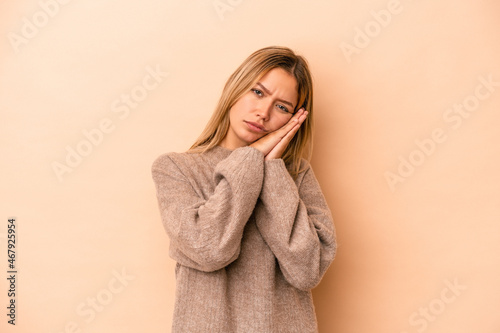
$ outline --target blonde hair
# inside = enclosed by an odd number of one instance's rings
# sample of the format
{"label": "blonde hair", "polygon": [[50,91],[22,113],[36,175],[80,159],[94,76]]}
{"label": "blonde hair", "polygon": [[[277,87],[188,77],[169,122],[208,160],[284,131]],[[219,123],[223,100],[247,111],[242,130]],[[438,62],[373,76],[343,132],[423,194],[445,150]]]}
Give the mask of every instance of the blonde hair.
{"label": "blonde hair", "polygon": [[313,108],[313,89],[311,76],[306,59],[286,47],[270,46],[256,51],[249,56],[236,70],[229,78],[225,85],[221,96],[211,117],[202,133],[187,152],[194,153],[204,152],[219,144],[227,134],[229,127],[229,111],[239,98],[249,90],[261,77],[274,68],[281,68],[296,78],[298,93],[298,103],[294,113],[302,107],[308,111],[308,115],[284,151],[282,157],[291,176],[295,179],[305,168],[301,169],[301,159],[306,149],[308,153],[306,158],[309,162],[312,154]]}

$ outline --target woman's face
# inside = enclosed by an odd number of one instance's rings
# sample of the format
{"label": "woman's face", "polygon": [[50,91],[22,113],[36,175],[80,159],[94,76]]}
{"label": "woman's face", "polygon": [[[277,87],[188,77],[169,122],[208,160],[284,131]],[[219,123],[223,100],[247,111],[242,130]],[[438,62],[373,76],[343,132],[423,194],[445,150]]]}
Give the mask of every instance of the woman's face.
{"label": "woman's face", "polygon": [[233,150],[240,147],[246,146],[259,139],[267,134],[280,128],[291,119],[298,100],[297,83],[294,77],[281,68],[274,68],[267,73],[247,92],[240,97],[229,111],[230,125],[228,132],[220,145]]}

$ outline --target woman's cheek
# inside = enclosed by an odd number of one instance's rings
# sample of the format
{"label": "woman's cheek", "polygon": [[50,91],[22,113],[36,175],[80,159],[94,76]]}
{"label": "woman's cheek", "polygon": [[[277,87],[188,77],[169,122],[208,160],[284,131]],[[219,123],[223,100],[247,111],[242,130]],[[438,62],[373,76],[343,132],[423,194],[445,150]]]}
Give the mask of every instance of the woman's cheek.
{"label": "woman's cheek", "polygon": [[280,120],[279,126],[276,128],[278,129],[284,126],[288,123],[288,120],[286,119],[281,121]]}

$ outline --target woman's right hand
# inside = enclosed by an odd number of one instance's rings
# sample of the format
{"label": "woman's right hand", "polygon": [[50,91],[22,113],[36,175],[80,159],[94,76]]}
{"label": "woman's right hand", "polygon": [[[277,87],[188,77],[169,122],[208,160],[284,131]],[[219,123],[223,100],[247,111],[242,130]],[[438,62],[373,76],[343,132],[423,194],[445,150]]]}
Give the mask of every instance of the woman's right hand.
{"label": "woman's right hand", "polygon": [[280,128],[270,133],[255,141],[251,144],[249,146],[253,147],[260,150],[266,157],[279,143],[281,147],[280,151],[284,151],[286,147],[293,137],[298,130],[302,123],[305,119],[307,115],[303,107],[297,112],[296,112],[290,120],[284,125]]}

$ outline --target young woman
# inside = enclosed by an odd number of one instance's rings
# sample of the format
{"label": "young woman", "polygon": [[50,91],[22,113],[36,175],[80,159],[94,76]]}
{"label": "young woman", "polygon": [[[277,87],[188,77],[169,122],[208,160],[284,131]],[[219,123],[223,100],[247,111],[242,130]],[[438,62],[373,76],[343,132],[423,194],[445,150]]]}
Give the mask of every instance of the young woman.
{"label": "young woman", "polygon": [[153,163],[152,169],[162,221],[170,240],[169,254],[176,262],[176,293],[172,332],[199,333],[269,333],[273,332],[300,333],[317,332],[317,324],[311,291],[320,281],[336,254],[336,236],[331,213],[309,162],[301,156],[307,146],[311,155],[312,147],[312,125],[313,93],[311,76],[305,59],[285,47],[266,47],[250,55],[229,78],[216,108],[203,133],[187,152],[181,153],[172,152],[160,155]]}

